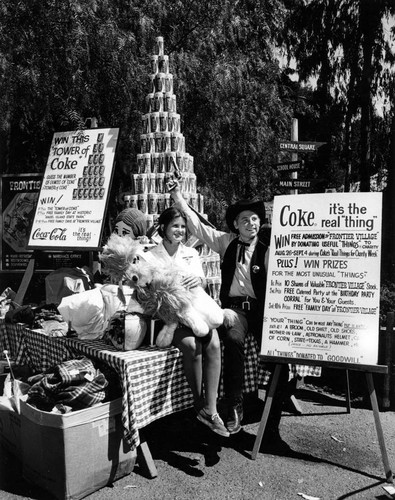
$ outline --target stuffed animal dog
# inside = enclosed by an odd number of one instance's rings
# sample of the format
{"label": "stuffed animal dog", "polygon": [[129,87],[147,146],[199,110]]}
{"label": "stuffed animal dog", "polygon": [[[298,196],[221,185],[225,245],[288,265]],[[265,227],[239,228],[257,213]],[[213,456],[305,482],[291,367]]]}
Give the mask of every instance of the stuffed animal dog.
{"label": "stuffed animal dog", "polygon": [[128,305],[127,310],[131,312],[143,312],[152,317],[157,317],[165,323],[156,340],[156,346],[165,347],[171,344],[175,330],[180,322],[190,328],[196,336],[206,336],[210,330],[218,327],[223,324],[228,327],[234,323],[235,314],[233,310],[223,309],[200,287],[188,289],[181,285],[181,272],[176,272],[174,268],[170,271],[165,270],[161,267],[146,263],[139,259],[141,248],[140,244],[129,238],[112,234],[99,257],[104,264],[103,272],[107,274],[128,286],[135,289],[135,294]]}

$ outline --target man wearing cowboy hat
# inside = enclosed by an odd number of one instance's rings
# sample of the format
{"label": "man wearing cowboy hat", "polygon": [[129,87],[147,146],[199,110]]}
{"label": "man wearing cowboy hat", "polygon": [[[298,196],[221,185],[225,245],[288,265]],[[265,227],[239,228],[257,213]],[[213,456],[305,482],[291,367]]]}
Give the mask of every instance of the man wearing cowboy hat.
{"label": "man wearing cowboy hat", "polygon": [[[244,346],[247,333],[251,331],[260,346],[261,340],[268,260],[269,254],[267,245],[258,237],[265,218],[265,207],[262,200],[241,200],[228,207],[226,214],[226,221],[231,233],[220,231],[201,222],[198,216],[186,203],[176,183],[176,187],[171,189],[171,195],[175,203],[187,216],[188,229],[214,251],[220,254],[222,260],[220,300],[222,308],[233,308],[238,315],[234,326],[226,330],[222,338],[224,345],[224,390],[226,399],[229,403],[226,424],[230,433],[234,434],[240,431],[243,417],[243,390],[245,351]],[[281,442],[278,430],[281,413],[282,399],[282,389],[289,376],[283,368],[281,378],[266,429],[264,441]]]}

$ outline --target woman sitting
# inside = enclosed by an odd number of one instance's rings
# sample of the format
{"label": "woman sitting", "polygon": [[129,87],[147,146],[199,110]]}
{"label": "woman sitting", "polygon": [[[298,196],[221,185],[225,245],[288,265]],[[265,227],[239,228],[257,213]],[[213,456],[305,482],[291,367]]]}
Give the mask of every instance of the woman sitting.
{"label": "woman sitting", "polygon": [[[198,420],[207,426],[213,431],[222,436],[228,437],[229,433],[217,411],[217,394],[219,383],[221,367],[221,354],[219,338],[216,330],[212,330],[209,334],[203,337],[196,337],[189,328],[181,325],[176,329],[174,337],[173,344],[180,349],[183,355],[183,365],[185,374],[193,395],[195,408]],[[186,221],[183,213],[174,207],[170,207],[161,214],[158,221],[159,227],[159,234],[163,239],[159,244],[140,256],[142,260],[157,264],[159,263],[168,269],[173,268],[184,271],[182,285],[188,288],[205,285],[204,272],[196,249],[184,245],[186,234]]]}

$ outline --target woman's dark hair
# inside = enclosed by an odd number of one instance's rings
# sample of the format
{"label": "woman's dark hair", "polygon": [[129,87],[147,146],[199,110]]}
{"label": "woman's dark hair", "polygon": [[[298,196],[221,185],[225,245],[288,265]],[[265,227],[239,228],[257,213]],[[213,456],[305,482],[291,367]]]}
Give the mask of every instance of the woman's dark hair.
{"label": "woman's dark hair", "polygon": [[[182,217],[186,221],[186,217],[184,213],[177,208],[173,206],[164,210],[160,215],[158,219],[158,231],[159,235],[163,238],[165,233],[168,226],[174,219],[178,217]],[[162,229],[162,224],[164,227],[163,231]]]}

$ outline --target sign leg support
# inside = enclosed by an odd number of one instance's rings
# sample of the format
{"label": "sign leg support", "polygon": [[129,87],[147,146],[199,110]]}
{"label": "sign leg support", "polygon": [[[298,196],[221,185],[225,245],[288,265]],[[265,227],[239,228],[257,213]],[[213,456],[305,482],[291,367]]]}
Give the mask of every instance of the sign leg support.
{"label": "sign leg support", "polygon": [[144,435],[140,429],[140,444],[138,448],[138,457],[141,461],[141,466],[145,469],[146,475],[147,473],[149,479],[153,479],[153,478],[157,477],[158,473],[153,459],[147,442]]}
{"label": "sign leg support", "polygon": [[270,385],[268,393],[266,397],[264,408],[260,423],[254,445],[251,456],[252,460],[255,460],[259,451],[263,436],[266,425],[269,415],[274,395],[278,382],[282,367],[281,363],[276,365],[272,381]]}
{"label": "sign leg support", "polygon": [[390,467],[387,453],[381,424],[379,416],[379,411],[375,389],[374,387],[373,376],[371,372],[366,372],[366,378],[373,412],[378,439],[380,448],[385,471],[386,479],[388,483],[393,483],[393,474]]}
{"label": "sign leg support", "polygon": [[25,295],[33,275],[35,266],[35,262],[37,255],[34,251],[29,261],[21,282],[16,295],[15,300],[16,303],[22,306]]}
{"label": "sign leg support", "polygon": [[351,413],[351,397],[350,390],[349,375],[349,371],[347,370],[345,370],[346,382],[346,403],[347,413]]}

